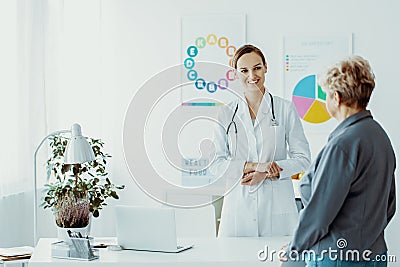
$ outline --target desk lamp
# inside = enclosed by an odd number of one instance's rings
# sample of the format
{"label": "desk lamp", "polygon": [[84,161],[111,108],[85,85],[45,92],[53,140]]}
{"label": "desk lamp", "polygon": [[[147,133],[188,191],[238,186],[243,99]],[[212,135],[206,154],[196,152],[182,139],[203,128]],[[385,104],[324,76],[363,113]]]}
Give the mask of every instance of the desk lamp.
{"label": "desk lamp", "polygon": [[64,162],[67,164],[79,164],[91,161],[93,161],[95,158],[92,148],[88,142],[85,137],[83,137],[81,132],[81,128],[79,124],[73,124],[70,130],[62,130],[53,132],[44,137],[37,147],[34,153],[34,246],[37,242],[37,173],[36,169],[37,153],[40,148],[43,144],[49,137],[59,135],[65,133],[71,133],[71,137],[67,145],[64,155]]}

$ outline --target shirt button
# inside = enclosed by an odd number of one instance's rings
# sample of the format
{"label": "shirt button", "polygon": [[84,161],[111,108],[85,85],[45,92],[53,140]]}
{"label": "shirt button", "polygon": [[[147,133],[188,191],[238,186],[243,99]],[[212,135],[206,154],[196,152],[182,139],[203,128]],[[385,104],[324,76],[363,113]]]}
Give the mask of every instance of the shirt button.
{"label": "shirt button", "polygon": [[258,221],[256,220],[258,219],[253,219],[254,222]]}

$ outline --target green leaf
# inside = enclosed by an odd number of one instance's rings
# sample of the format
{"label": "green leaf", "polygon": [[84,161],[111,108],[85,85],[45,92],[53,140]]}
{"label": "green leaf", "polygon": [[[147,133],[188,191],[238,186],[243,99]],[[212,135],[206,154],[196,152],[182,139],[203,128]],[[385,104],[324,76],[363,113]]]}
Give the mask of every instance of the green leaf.
{"label": "green leaf", "polygon": [[97,218],[98,216],[99,218],[99,211],[98,210],[94,210],[93,212],[93,216]]}
{"label": "green leaf", "polygon": [[115,191],[111,191],[111,193],[110,193],[113,198],[115,199],[119,199],[119,197]]}
{"label": "green leaf", "polygon": [[102,202],[100,198],[98,197],[96,197],[92,202],[93,206],[96,207],[100,206],[101,202]]}

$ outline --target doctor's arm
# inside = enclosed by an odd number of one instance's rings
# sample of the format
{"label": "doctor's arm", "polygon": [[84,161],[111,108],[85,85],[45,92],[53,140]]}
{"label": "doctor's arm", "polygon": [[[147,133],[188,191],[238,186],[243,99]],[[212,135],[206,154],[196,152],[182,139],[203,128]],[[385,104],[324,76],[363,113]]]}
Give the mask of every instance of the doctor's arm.
{"label": "doctor's arm", "polygon": [[259,162],[246,162],[243,173],[245,177],[257,172],[263,173],[264,175],[264,179],[273,179],[281,177],[280,176],[280,172],[284,170],[275,162],[257,163]]}
{"label": "doctor's arm", "polygon": [[226,132],[227,122],[233,111],[226,106],[225,106],[220,109],[218,116],[218,120],[214,128],[213,135],[213,141],[215,148],[215,156],[211,164],[210,169],[211,174],[213,175],[215,180],[226,182],[225,183],[226,186],[232,185],[240,180],[243,174],[244,165],[246,161],[242,159],[236,159],[241,157],[229,158],[229,152],[226,145],[227,138]]}
{"label": "doctor's arm", "polygon": [[288,179],[294,174],[305,171],[309,168],[311,155],[308,142],[305,136],[301,122],[293,103],[289,103],[291,104],[286,107],[285,126],[285,137],[288,147],[288,159],[280,160],[275,162],[284,170],[280,173],[280,177]]}

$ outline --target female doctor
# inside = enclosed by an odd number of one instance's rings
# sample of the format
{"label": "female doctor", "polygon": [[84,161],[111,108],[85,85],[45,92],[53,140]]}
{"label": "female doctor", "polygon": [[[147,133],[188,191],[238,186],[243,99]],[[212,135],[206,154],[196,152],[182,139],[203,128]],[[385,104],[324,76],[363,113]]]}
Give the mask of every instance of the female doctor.
{"label": "female doctor", "polygon": [[306,170],[310,163],[310,155],[309,146],[303,131],[302,126],[296,111],[292,103],[281,98],[271,95],[264,85],[267,64],[263,54],[258,48],[251,45],[244,45],[236,51],[231,63],[244,90],[244,96],[222,107],[218,116],[219,125],[214,132],[214,139],[216,150],[216,159],[212,170],[217,177],[225,180],[228,192],[224,198],[219,233],[219,237],[246,236],[256,237],[261,236],[284,235],[291,235],[298,219],[298,215],[291,178],[293,174]]}

